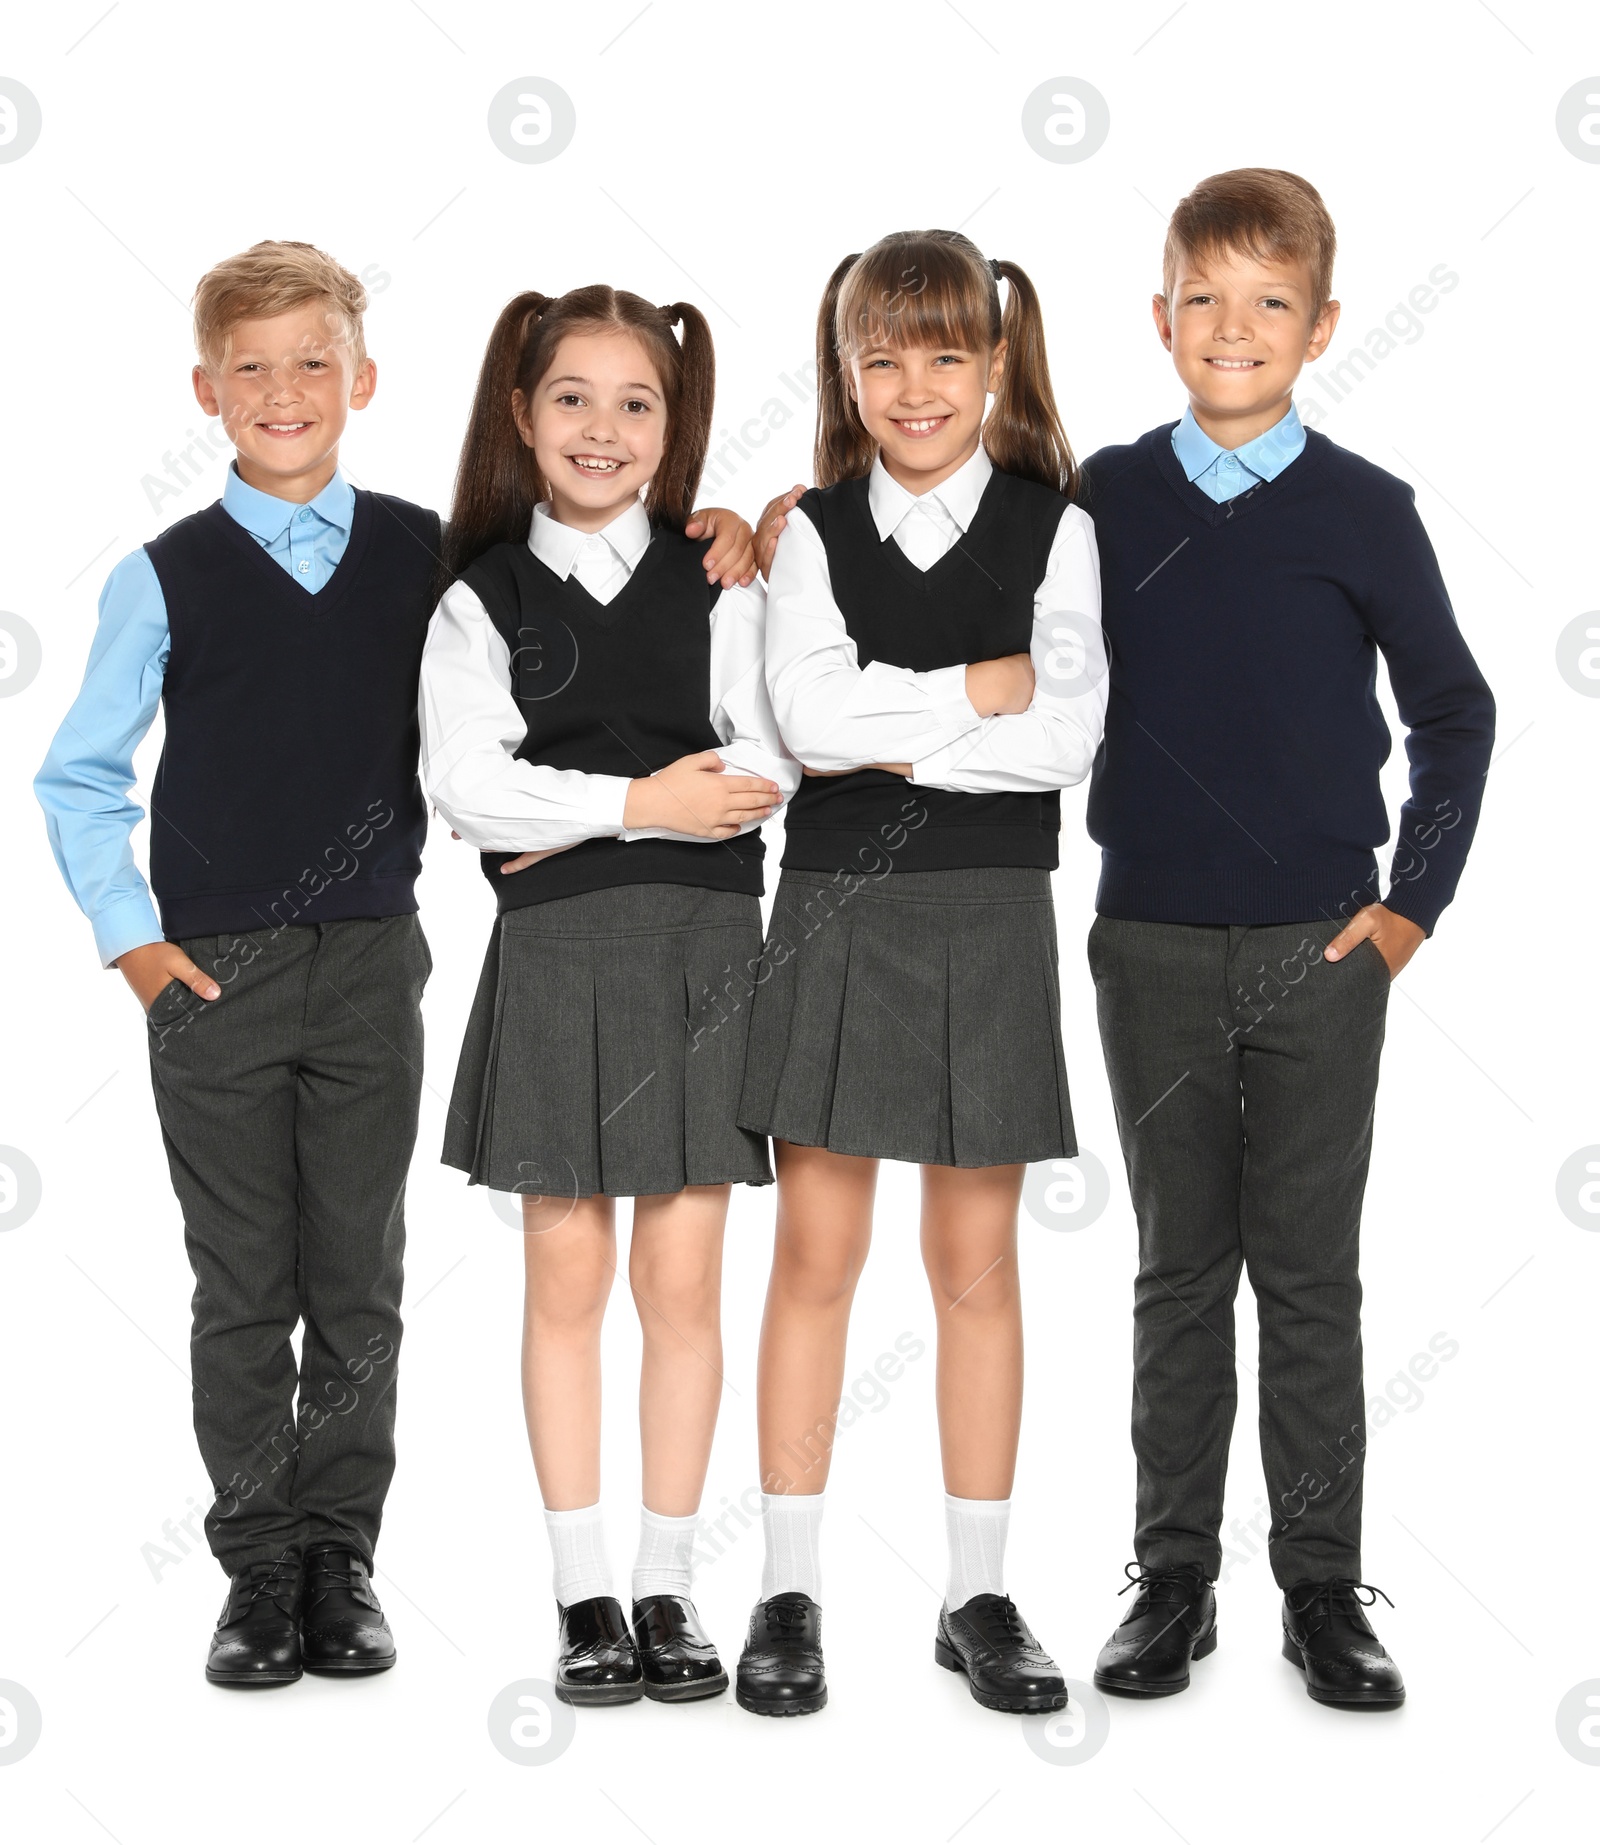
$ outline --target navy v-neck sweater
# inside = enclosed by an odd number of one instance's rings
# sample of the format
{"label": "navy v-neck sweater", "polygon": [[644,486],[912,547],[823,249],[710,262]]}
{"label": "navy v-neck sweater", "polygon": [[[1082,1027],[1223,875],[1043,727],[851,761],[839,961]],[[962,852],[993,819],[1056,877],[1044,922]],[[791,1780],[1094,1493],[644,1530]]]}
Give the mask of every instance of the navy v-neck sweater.
{"label": "navy v-neck sweater", "polygon": [[1219,506],[1186,479],[1171,446],[1171,423],[1089,459],[1080,498],[1096,525],[1110,666],[1109,714],[1088,797],[1088,829],[1103,851],[1097,910],[1108,917],[1185,923],[1259,924],[1341,918],[1380,898],[1375,851],[1390,835],[1378,773],[1392,745],[1376,696],[1377,654],[1384,655],[1410,761],[1410,795],[1401,810],[1386,904],[1430,932],[1456,890],[1476,824],[1495,728],[1493,698],[1460,633],[1429,541],[1406,484],[1317,433],[1279,477]]}

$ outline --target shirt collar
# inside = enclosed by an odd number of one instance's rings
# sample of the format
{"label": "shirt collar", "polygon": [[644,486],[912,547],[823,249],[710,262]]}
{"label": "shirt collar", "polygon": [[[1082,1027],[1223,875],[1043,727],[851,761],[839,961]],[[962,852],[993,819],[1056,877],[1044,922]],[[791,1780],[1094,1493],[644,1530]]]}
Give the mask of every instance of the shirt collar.
{"label": "shirt collar", "polygon": [[[226,512],[261,542],[268,545],[282,537],[302,505],[264,492],[245,483],[237,471],[237,463],[230,463],[221,500]],[[353,524],[354,492],[336,467],[332,480],[307,504],[323,521],[348,535]]]}
{"label": "shirt collar", "polygon": [[[1305,449],[1305,430],[1292,403],[1284,417],[1260,435],[1232,452],[1241,464],[1260,479],[1272,481]],[[1187,478],[1193,483],[1227,452],[1200,428],[1190,407],[1186,409],[1183,417],[1172,433],[1173,448]]]}
{"label": "shirt collar", "polygon": [[577,560],[591,538],[602,538],[631,574],[651,542],[651,526],[642,501],[635,501],[596,534],[589,534],[554,520],[549,501],[539,503],[535,509],[527,542],[536,557],[563,580],[570,576]]}
{"label": "shirt collar", "polygon": [[888,473],[879,454],[874,460],[868,479],[868,504],[881,541],[887,540],[921,499],[936,500],[964,534],[970,527],[979,503],[994,469],[981,442],[974,455],[949,477],[921,497],[910,493]]}

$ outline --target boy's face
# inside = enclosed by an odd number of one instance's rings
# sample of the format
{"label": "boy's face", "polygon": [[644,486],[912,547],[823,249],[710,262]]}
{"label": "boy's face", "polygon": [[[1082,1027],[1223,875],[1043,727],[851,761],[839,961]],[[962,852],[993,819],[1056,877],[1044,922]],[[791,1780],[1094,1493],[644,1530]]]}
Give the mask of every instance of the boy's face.
{"label": "boy's face", "polygon": [[239,321],[232,330],[229,354],[215,370],[200,364],[194,368],[194,392],[206,414],[220,417],[237,454],[240,475],[249,484],[283,499],[310,499],[333,477],[338,446],[351,410],[364,408],[376,388],[376,367],[370,359],[356,366],[337,318],[324,301],[311,301],[273,317]]}
{"label": "boy's face", "polygon": [[998,388],[1004,370],[1005,340],[991,352],[887,345],[864,349],[846,361],[845,379],[867,432],[879,446],[886,471],[910,492],[921,494],[939,484],[975,453],[980,439],[988,395]]}
{"label": "boy's face", "polygon": [[1300,369],[1326,349],[1338,320],[1339,304],[1331,301],[1315,313],[1308,265],[1302,262],[1258,258],[1246,252],[1221,252],[1201,257],[1185,255],[1178,265],[1171,301],[1159,294],[1152,300],[1156,328],[1188,392],[1197,423],[1222,446],[1237,447],[1273,425],[1286,413]]}
{"label": "boy's face", "polygon": [[637,336],[613,329],[568,334],[560,341],[547,371],[528,396],[514,390],[512,409],[522,440],[533,449],[538,469],[550,490],[553,516],[561,523],[592,533],[603,528],[639,498],[662,463],[667,433],[665,395],[655,363]]}

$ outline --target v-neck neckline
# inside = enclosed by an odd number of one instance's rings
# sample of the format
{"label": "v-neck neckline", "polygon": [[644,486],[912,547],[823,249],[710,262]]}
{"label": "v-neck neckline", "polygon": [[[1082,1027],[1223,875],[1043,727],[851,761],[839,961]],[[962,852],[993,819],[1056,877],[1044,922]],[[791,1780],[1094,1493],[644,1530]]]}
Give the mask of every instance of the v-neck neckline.
{"label": "v-neck neckline", "polygon": [[523,547],[527,555],[556,582],[563,584],[581,598],[580,608],[585,618],[603,626],[612,626],[629,611],[625,607],[636,587],[654,567],[654,561],[661,548],[656,542],[656,533],[652,532],[651,538],[626,581],[609,602],[602,602],[591,593],[572,570],[563,578],[529,546]]}
{"label": "v-neck neckline", "polygon": [[1152,456],[1156,468],[1188,510],[1209,526],[1220,527],[1249,514],[1270,497],[1274,488],[1295,470],[1316,465],[1311,431],[1307,431],[1306,448],[1273,481],[1261,480],[1226,502],[1215,502],[1187,477],[1173,447],[1172,437],[1177,421],[1151,432]]}
{"label": "v-neck neckline", "polygon": [[[992,513],[1000,471],[994,468],[985,484],[969,525],[926,570],[920,568],[908,557],[895,536],[898,525],[885,537],[879,538],[879,543],[888,550],[892,566],[914,583],[931,584],[940,572],[954,567],[966,541],[972,539]],[[861,478],[860,508],[874,536],[878,536],[876,522],[873,518],[868,493],[868,477]]]}
{"label": "v-neck neckline", "polygon": [[278,586],[304,600],[305,612],[325,613],[343,599],[355,577],[369,541],[371,518],[369,497],[356,489],[350,534],[344,552],[329,579],[319,591],[308,591],[275,560],[252,532],[233,518],[220,501],[216,503],[216,509],[230,532]]}

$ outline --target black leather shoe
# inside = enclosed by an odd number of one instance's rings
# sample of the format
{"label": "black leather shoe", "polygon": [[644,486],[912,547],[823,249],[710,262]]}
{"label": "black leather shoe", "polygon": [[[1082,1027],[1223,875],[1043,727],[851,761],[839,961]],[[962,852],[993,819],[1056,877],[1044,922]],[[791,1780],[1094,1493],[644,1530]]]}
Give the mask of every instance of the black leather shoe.
{"label": "black leather shoe", "polygon": [[965,1673],[973,1699],[987,1708],[1011,1712],[1046,1712],[1064,1709],[1068,1699],[1063,1678],[1054,1661],[1044,1652],[1010,1597],[984,1593],[974,1597],[958,1610],[941,1609],[935,1645],[935,1661],[949,1670]]}
{"label": "black leather shoe", "polygon": [[1137,1589],[1134,1603],[1098,1656],[1093,1683],[1102,1690],[1135,1698],[1173,1695],[1189,1687],[1191,1660],[1208,1656],[1217,1646],[1215,1593],[1199,1563],[1164,1569],[1151,1569],[1132,1563],[1124,1568],[1129,1580],[1120,1594]]}
{"label": "black leather shoe", "polygon": [[387,1670],[396,1663],[396,1650],[392,1634],[372,1585],[368,1563],[359,1553],[337,1544],[309,1547],[304,1558],[305,1579],[300,1618],[302,1656],[305,1670],[314,1674],[365,1675]]}
{"label": "black leather shoe", "polygon": [[692,1600],[674,1595],[649,1595],[632,1603],[632,1630],[643,1676],[644,1696],[659,1701],[688,1701],[720,1694],[730,1682],[713,1644],[702,1628]]}
{"label": "black leather shoe", "polygon": [[787,1592],[756,1604],[750,1619],[749,1633],[737,1667],[736,1698],[739,1706],[758,1715],[781,1716],[815,1713],[827,1705],[827,1692],[820,1636],[820,1607],[803,1592]]}
{"label": "black leather shoe", "polygon": [[214,1684],[244,1688],[264,1688],[293,1683],[302,1677],[302,1651],[297,1617],[303,1579],[299,1552],[287,1548],[278,1558],[257,1563],[235,1574],[210,1646],[205,1677]]}
{"label": "black leather shoe", "polygon": [[643,1676],[634,1641],[616,1597],[600,1595],[565,1607],[558,1603],[560,1635],[554,1687],[557,1698],[574,1705],[605,1705],[637,1701],[644,1692]]}
{"label": "black leather shoe", "polygon": [[1406,1695],[1399,1668],[1374,1633],[1364,1611],[1384,1592],[1351,1579],[1338,1578],[1323,1582],[1301,1581],[1286,1591],[1283,1612],[1283,1655],[1304,1670],[1308,1695],[1319,1703],[1350,1708],[1393,1709],[1403,1703]]}

